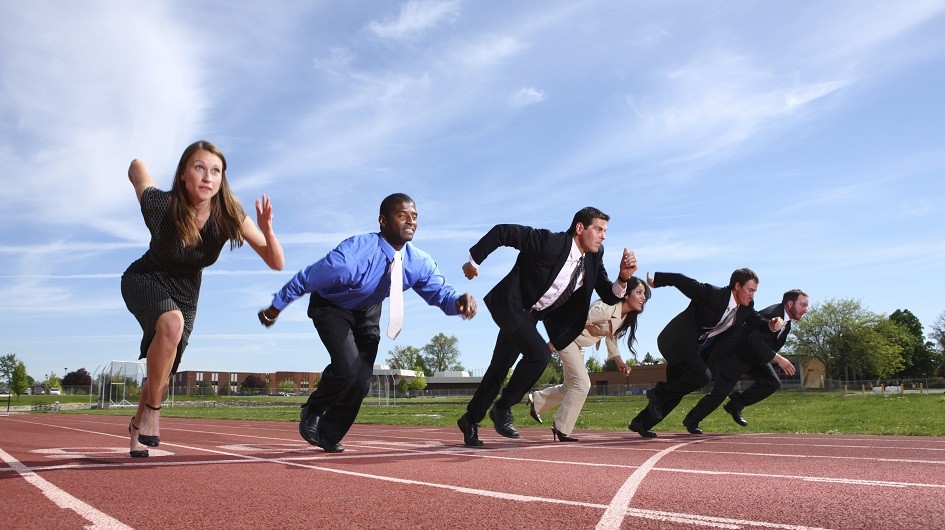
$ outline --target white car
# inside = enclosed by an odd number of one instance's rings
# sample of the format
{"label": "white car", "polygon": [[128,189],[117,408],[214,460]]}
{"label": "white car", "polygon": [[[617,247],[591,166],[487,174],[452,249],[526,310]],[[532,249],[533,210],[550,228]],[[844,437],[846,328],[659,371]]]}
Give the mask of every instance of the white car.
{"label": "white car", "polygon": [[61,395],[61,390],[57,388],[52,388],[49,390],[49,394],[52,395]]}

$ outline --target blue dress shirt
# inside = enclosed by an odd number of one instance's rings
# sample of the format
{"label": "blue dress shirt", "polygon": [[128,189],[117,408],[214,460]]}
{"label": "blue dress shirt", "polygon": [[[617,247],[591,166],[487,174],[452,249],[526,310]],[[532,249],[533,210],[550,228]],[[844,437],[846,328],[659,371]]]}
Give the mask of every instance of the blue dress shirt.
{"label": "blue dress shirt", "polygon": [[[377,232],[350,237],[342,242],[324,257],[296,274],[275,296],[272,302],[274,308],[281,311],[288,305],[305,294],[314,292],[335,305],[348,310],[362,310],[381,302],[390,295],[390,266],[393,260],[395,249]],[[439,307],[446,315],[457,315],[456,302],[461,297],[440,272],[432,256],[407,242],[401,250],[403,262],[404,290],[411,288],[416,292],[430,305]]]}

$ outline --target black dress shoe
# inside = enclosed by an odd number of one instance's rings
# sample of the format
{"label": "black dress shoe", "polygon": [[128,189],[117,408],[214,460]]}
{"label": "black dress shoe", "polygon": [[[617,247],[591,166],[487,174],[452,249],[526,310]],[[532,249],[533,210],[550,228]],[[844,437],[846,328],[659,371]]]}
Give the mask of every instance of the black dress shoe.
{"label": "black dress shoe", "polygon": [[483,443],[478,437],[478,425],[469,421],[468,417],[464,414],[461,418],[458,419],[457,424],[460,429],[463,433],[464,439],[464,445],[472,447],[478,447],[483,445]]}
{"label": "black dress shoe", "polygon": [[634,420],[629,423],[628,429],[638,433],[642,437],[648,438],[652,438],[657,437],[657,433],[651,430],[644,428],[638,421]]}
{"label": "black dress shoe", "polygon": [[684,421],[683,425],[687,430],[690,434],[697,435],[701,435],[705,433],[699,428],[698,423],[688,423]]}
{"label": "black dress shoe", "polygon": [[301,415],[299,426],[299,432],[302,438],[306,440],[310,445],[320,446],[319,427],[321,416],[316,414],[309,414],[308,405],[303,405]]}
{"label": "black dress shoe", "polygon": [[664,417],[662,400],[656,395],[655,388],[651,388],[646,391],[646,395],[648,400],[648,409],[655,420],[661,421]]}
{"label": "black dress shoe", "polygon": [[344,451],[344,446],[338,442],[333,443],[320,439],[316,445],[321,448],[328,453],[340,453]]}
{"label": "black dress shoe", "polygon": [[513,425],[513,419],[510,410],[504,409],[499,409],[494,406],[490,409],[490,417],[494,423],[495,429],[500,435],[510,438],[519,438],[519,434],[515,429]]}
{"label": "black dress shoe", "polygon": [[723,404],[723,409],[730,414],[735,423],[739,425],[744,427],[748,425],[748,423],[741,414],[742,408],[737,406],[730,400],[724,406]]}
{"label": "black dress shoe", "polygon": [[553,426],[552,429],[553,437],[556,441],[563,442],[577,442],[579,439],[564,434],[557,430],[557,428]]}
{"label": "black dress shoe", "polygon": [[528,395],[529,405],[529,411],[530,415],[537,423],[542,424],[542,420],[538,413],[536,412],[534,402],[531,394]]}

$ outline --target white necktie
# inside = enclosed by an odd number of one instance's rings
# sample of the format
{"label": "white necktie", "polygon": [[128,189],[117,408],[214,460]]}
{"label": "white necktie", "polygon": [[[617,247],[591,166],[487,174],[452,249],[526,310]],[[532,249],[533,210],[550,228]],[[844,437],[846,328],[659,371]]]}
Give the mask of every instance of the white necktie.
{"label": "white necktie", "polygon": [[402,256],[400,251],[395,251],[394,258],[390,269],[391,281],[389,307],[390,312],[387,333],[388,337],[395,340],[402,328],[403,320],[403,275]]}

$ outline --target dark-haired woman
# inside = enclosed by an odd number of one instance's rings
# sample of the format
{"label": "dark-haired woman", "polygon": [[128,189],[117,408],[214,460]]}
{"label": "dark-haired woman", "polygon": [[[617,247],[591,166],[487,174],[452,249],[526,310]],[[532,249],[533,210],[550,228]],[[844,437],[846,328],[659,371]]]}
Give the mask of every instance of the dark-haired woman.
{"label": "dark-haired woman", "polygon": [[131,264],[122,276],[121,289],[126,306],[137,319],[143,331],[139,358],[147,358],[147,378],[142,388],[137,410],[129,425],[131,457],[148,457],[147,447],[159,446],[159,422],[161,405],[171,374],[176,372],[193,328],[203,269],[216,261],[227,241],[232,249],[247,242],[271,269],[280,270],[285,266],[283,250],[273,231],[271,202],[265,194],[255,202],[258,226],[248,217],[230,188],[226,176],[226,161],[221,151],[209,141],[197,141],[182,153],[169,193],[158,189],[143,162],[136,159],[131,162],[128,174],[141,206],[142,215],[151,235],[149,247],[143,256]]}
{"label": "dark-haired woman", "polygon": [[626,335],[630,353],[636,355],[633,346],[636,339],[637,318],[651,294],[651,290],[642,279],[634,276],[628,281],[627,291],[620,303],[613,305],[606,304],[599,300],[591,305],[585,327],[581,335],[567,347],[557,352],[563,366],[564,380],[562,384],[529,394],[530,412],[533,418],[541,424],[540,414],[559,405],[552,427],[554,440],[565,442],[578,441],[571,434],[590,389],[590,380],[584,360],[584,349],[600,343],[601,339],[605,339],[609,358],[614,360],[620,371],[629,374],[631,369],[621,357],[617,343],[620,338]]}

